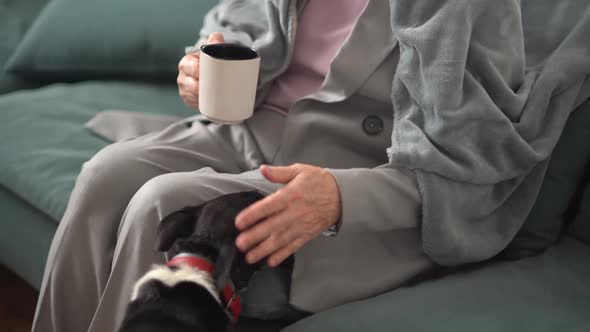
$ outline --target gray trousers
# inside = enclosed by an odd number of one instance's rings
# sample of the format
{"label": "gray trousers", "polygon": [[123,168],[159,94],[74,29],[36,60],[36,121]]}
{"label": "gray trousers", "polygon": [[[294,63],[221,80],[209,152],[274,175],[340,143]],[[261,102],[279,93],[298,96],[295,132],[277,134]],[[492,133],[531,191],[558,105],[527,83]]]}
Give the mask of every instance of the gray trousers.
{"label": "gray trousers", "polygon": [[[365,113],[356,111],[356,103],[364,105],[374,113],[382,112],[385,120],[391,114],[390,105],[371,102],[360,96],[340,104],[325,104],[321,110],[313,107],[290,114],[288,118],[272,111],[258,110],[253,117],[240,125],[226,126],[209,123],[198,118],[179,122],[160,132],[114,144],[104,149],[84,165],[71,196],[66,212],[59,226],[50,250],[39,299],[33,328],[34,332],[114,331],[121,322],[134,282],[154,264],[163,262],[163,255],[153,250],[157,226],[164,216],[185,206],[196,205],[227,193],[254,189],[268,195],[281,187],[264,179],[257,169],[261,163],[284,165],[301,162],[327,167],[375,167],[386,162],[384,150],[390,144],[388,135],[368,136],[360,125]],[[273,319],[285,314],[293,315],[289,302],[307,310],[314,311],[376,295],[400,286],[410,278],[431,267],[421,248],[420,229],[400,225],[398,229],[380,232],[342,233],[332,238],[316,238],[297,253],[293,273],[284,278],[278,273],[262,273],[255,276],[245,297],[244,316]],[[399,224],[417,224],[419,197],[411,175],[401,170],[390,170],[392,179],[379,177],[363,178],[362,182],[376,189],[372,197],[378,201],[378,211],[363,211],[369,219],[386,219]],[[358,204],[358,198],[348,197],[347,206]],[[330,128],[346,128],[335,133],[325,132]],[[350,261],[363,268],[350,270]],[[327,288],[329,297],[321,295]]]}
{"label": "gray trousers", "polygon": [[160,132],[110,145],[84,164],[71,196],[65,215],[59,225],[49,253],[35,316],[33,331],[42,332],[114,331],[122,319],[134,282],[154,264],[163,262],[163,255],[153,250],[157,224],[166,215],[185,206],[196,205],[224,194],[246,190],[256,190],[269,195],[279,187],[264,179],[257,169],[261,163],[270,163],[277,149],[284,124],[284,117],[277,113],[263,110],[241,125],[225,126],[198,121],[181,121]]}

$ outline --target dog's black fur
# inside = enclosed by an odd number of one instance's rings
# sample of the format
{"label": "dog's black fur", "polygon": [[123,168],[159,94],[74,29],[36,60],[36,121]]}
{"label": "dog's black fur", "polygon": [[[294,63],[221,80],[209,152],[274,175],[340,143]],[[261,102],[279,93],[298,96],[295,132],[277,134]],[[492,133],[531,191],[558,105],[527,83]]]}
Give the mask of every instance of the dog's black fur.
{"label": "dog's black fur", "polygon": [[[170,258],[182,253],[198,254],[214,262],[215,270],[213,277],[217,290],[222,290],[230,278],[237,290],[246,288],[249,280],[260,265],[247,265],[244,255],[235,247],[235,239],[239,233],[234,224],[235,218],[240,211],[263,197],[257,192],[251,191],[225,195],[195,207],[186,207],[167,216],[159,225],[155,249],[167,253]],[[139,289],[139,296],[129,304],[120,331],[125,332],[141,331],[146,332],[176,331],[180,332],[213,331],[227,331],[230,325],[230,319],[224,309],[206,289],[194,282],[181,282],[170,288],[158,280],[152,280]]]}

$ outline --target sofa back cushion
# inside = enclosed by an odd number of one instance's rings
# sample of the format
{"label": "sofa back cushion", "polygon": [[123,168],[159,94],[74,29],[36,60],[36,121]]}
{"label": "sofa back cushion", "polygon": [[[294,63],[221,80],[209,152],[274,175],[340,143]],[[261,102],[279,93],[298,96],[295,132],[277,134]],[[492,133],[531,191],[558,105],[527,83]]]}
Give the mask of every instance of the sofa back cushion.
{"label": "sofa back cushion", "polygon": [[0,94],[13,91],[26,86],[25,82],[8,74],[4,70],[4,66],[20,42],[25,33],[48,0],[20,0],[16,1],[6,0],[0,0]]}
{"label": "sofa back cushion", "polygon": [[583,182],[586,166],[590,160],[590,99],[576,109],[569,117],[562,134],[552,154],[546,175],[537,199],[531,211],[522,228],[503,253],[504,258],[520,258],[532,255],[540,252],[556,242],[568,221],[571,220],[576,194],[583,189]]}
{"label": "sofa back cushion", "polygon": [[14,1],[0,0],[0,69],[11,55],[28,28],[45,5],[48,0],[24,0]]}
{"label": "sofa back cushion", "polygon": [[[569,234],[578,239],[590,245],[590,179],[586,181],[586,184],[581,196],[581,199],[579,203],[577,213],[572,222],[569,228]],[[588,165],[587,170],[587,177],[590,177],[590,165]]]}
{"label": "sofa back cushion", "polygon": [[52,0],[41,13],[7,64],[7,71],[26,77],[58,80],[64,79],[113,78],[149,78],[173,80],[177,74],[177,65],[184,52],[185,46],[194,44],[198,38],[204,16],[218,0],[177,0],[171,1],[149,0]]}

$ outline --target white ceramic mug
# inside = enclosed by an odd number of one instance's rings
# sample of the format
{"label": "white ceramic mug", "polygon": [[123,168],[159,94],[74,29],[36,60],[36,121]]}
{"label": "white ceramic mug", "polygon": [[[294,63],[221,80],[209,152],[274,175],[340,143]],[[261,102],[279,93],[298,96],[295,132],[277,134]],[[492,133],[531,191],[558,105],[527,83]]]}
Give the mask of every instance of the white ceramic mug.
{"label": "white ceramic mug", "polygon": [[222,43],[203,45],[201,49],[199,75],[199,110],[202,114],[213,122],[225,124],[237,124],[252,116],[254,107],[260,64],[260,58],[257,52],[250,48],[234,44]]}

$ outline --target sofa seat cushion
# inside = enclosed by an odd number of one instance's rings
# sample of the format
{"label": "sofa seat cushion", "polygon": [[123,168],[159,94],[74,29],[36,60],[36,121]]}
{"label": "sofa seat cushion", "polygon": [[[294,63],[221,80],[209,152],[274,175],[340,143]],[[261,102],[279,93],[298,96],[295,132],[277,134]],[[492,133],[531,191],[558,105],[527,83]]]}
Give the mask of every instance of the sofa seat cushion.
{"label": "sofa seat cushion", "polygon": [[426,331],[453,332],[457,331],[502,332],[521,331],[549,332],[590,331],[590,271],[590,246],[571,238],[565,237],[556,245],[541,255],[517,261],[495,263],[473,271],[460,273],[399,290],[371,299],[339,307],[313,316],[288,327],[284,332],[349,331]]}
{"label": "sofa seat cushion", "polygon": [[55,222],[48,216],[0,186],[0,210],[3,214],[0,218],[0,265],[14,272],[36,289],[39,289],[48,251],[57,226]]}
{"label": "sofa seat cushion", "polygon": [[71,191],[82,164],[109,143],[86,130],[83,125],[98,112],[105,109],[119,109],[182,116],[189,116],[195,113],[184,105],[177,92],[176,86],[144,83],[118,82],[90,82],[52,85],[38,90],[14,92],[0,97],[0,121],[2,127],[0,137],[0,185],[17,195],[49,216],[56,221],[60,220],[63,214]]}

